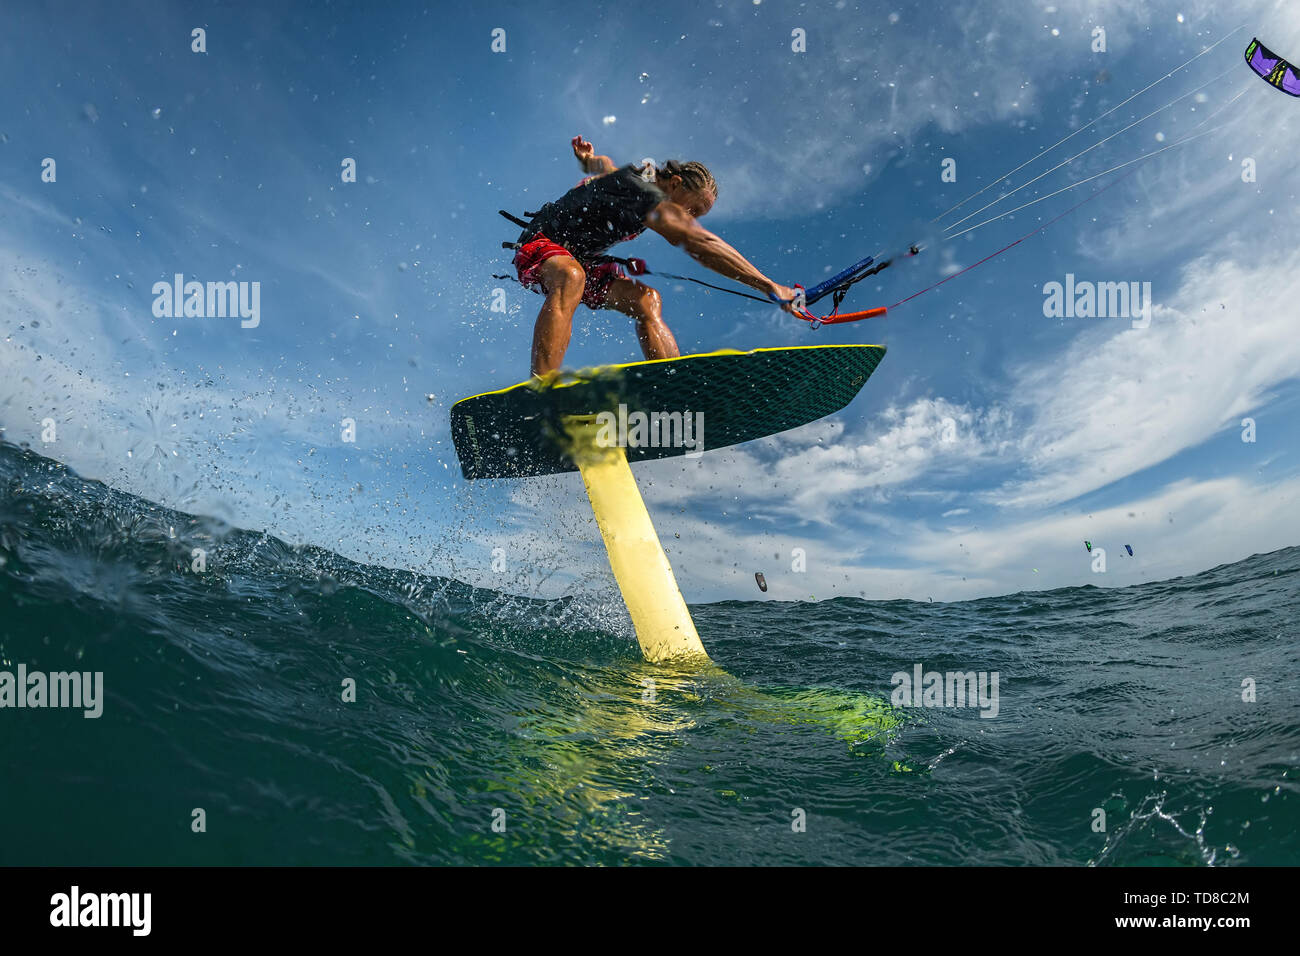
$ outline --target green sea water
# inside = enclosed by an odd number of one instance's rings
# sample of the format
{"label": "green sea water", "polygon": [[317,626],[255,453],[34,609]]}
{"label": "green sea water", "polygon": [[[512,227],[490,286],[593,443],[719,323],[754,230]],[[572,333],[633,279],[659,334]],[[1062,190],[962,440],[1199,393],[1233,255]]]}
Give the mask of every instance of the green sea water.
{"label": "green sea water", "polygon": [[[0,864],[888,864],[1247,865],[1300,863],[1300,644],[1296,641],[1300,549],[1287,549],[1170,581],[1113,589],[1082,587],[948,604],[838,599],[814,603],[728,602],[691,608],[715,666],[676,668],[645,664],[628,629],[570,599],[538,602],[348,560],[173,511],[90,482],[31,452],[0,444],[0,670],[103,672],[103,715],[93,720],[72,709],[0,708]],[[924,670],[998,672],[997,716],[976,709],[892,706],[892,674]],[[208,554],[204,573],[191,571],[194,547]],[[1255,701],[1242,700],[1244,680],[1255,682]]]}

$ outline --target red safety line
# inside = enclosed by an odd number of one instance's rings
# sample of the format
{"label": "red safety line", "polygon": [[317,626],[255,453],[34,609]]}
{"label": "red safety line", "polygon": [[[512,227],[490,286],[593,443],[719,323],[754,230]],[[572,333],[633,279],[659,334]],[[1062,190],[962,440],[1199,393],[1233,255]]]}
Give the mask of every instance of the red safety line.
{"label": "red safety line", "polygon": [[847,313],[834,313],[818,320],[823,325],[845,323],[884,315],[888,310],[884,307],[878,307],[872,309]]}

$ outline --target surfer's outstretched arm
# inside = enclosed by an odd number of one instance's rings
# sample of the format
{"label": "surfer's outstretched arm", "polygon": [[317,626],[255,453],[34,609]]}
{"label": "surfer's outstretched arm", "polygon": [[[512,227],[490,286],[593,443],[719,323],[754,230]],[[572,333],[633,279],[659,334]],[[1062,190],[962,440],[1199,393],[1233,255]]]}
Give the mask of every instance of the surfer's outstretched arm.
{"label": "surfer's outstretched arm", "polygon": [[579,136],[575,136],[572,141],[573,152],[585,172],[603,175],[615,171],[617,167],[609,156],[595,155],[593,145]]}
{"label": "surfer's outstretched arm", "polygon": [[780,299],[784,311],[791,311],[790,301],[795,297],[795,291],[768,278],[732,246],[699,224],[694,216],[673,201],[660,202],[645,219],[647,227],[662,235],[670,244],[681,247],[706,268]]}

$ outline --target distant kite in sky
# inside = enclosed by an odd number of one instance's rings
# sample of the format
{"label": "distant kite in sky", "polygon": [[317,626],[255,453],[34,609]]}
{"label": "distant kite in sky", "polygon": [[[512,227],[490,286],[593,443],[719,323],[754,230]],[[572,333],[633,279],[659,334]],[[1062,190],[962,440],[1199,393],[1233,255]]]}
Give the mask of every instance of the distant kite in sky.
{"label": "distant kite in sky", "polygon": [[1290,95],[1300,97],[1300,75],[1294,65],[1274,54],[1255,37],[1245,51],[1245,59],[1252,70],[1272,85]]}

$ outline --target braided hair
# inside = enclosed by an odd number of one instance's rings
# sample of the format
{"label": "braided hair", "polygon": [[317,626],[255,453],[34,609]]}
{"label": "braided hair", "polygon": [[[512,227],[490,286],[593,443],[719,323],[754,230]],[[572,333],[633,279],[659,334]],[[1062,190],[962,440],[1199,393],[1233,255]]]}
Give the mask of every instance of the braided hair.
{"label": "braided hair", "polygon": [[684,188],[694,191],[707,191],[712,192],[715,202],[718,196],[718,189],[717,184],[711,172],[701,163],[693,161],[684,163],[676,160],[669,160],[656,169],[656,179],[667,179],[673,176],[680,176]]}

